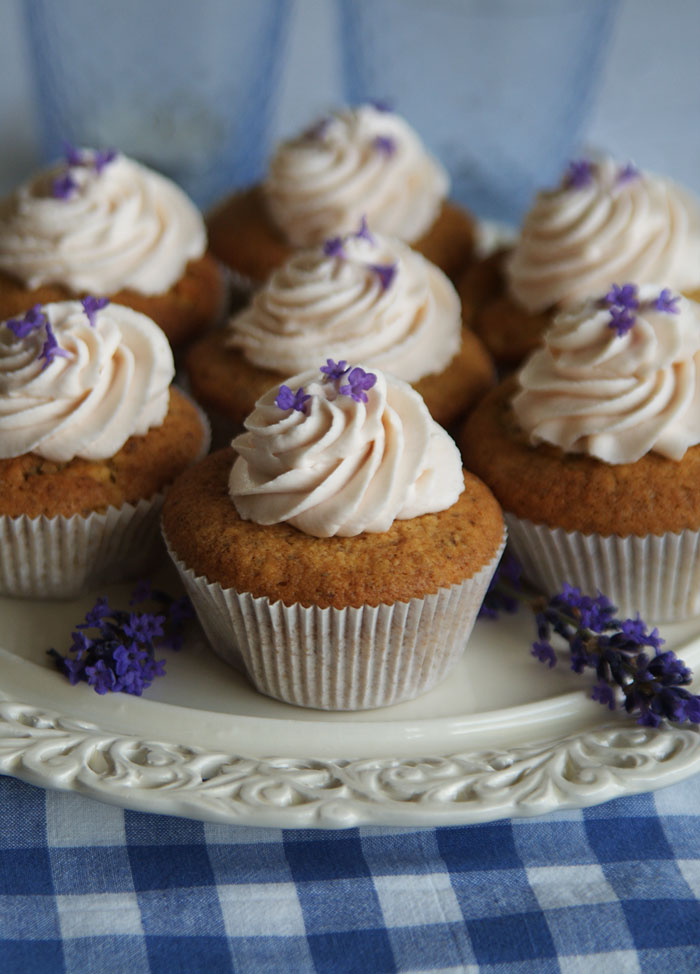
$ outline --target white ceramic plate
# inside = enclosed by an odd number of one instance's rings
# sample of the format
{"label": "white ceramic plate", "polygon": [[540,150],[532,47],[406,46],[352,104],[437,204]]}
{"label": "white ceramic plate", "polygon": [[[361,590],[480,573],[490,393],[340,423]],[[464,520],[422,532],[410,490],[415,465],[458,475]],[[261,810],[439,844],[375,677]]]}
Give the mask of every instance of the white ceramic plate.
{"label": "white ceramic plate", "polygon": [[[418,700],[382,710],[347,715],[303,710],[261,696],[210,650],[194,625],[181,653],[168,653],[168,677],[156,681],[141,699],[117,693],[100,696],[85,684],[73,687],[54,669],[45,652],[51,645],[65,653],[74,627],[95,597],[68,603],[0,600],[0,770],[37,785],[77,791],[127,808],[244,825],[335,828],[359,825],[442,825],[472,823],[583,806],[673,783],[700,770],[700,734],[697,727],[644,728],[588,699],[592,679],[571,674],[565,662],[551,670],[531,658],[532,620],[525,611],[497,622],[478,622],[461,663],[441,686]],[[691,624],[664,627],[665,640],[696,672],[700,666],[700,619]],[[108,592],[112,605],[126,607],[129,587],[116,586]],[[168,575],[167,589],[178,592],[178,581]]]}

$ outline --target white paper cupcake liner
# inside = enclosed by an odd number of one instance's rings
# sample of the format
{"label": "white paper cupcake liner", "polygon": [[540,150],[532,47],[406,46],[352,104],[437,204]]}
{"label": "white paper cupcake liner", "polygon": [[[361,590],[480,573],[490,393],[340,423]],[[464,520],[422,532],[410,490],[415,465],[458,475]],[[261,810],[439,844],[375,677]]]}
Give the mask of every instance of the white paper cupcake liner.
{"label": "white paper cupcake liner", "polygon": [[423,598],[393,604],[340,609],[286,605],[215,584],[186,567],[167,546],[214,652],[245,673],[259,692],[295,705],[326,710],[362,710],[391,705],[424,694],[443,679],[463,653],[485,593],[505,546],[505,538],[495,557],[472,578]]}
{"label": "white paper cupcake liner", "polygon": [[620,537],[582,534],[536,524],[507,513],[505,517],[508,528],[509,546],[521,564],[525,575],[546,594],[560,592],[564,581],[579,588],[586,594],[594,596],[600,591],[616,605],[622,617],[634,617],[637,612],[647,621],[676,621],[700,615],[700,532],[686,530],[677,534]]}
{"label": "white paper cupcake liner", "polygon": [[[94,587],[140,576],[146,573],[164,553],[159,524],[161,510],[167,490],[148,498],[86,515],[38,517],[0,515],[0,595],[19,597],[60,599],[75,597]],[[208,452],[211,436],[209,422],[203,411],[194,402],[204,431],[202,447],[196,459],[200,459]]]}

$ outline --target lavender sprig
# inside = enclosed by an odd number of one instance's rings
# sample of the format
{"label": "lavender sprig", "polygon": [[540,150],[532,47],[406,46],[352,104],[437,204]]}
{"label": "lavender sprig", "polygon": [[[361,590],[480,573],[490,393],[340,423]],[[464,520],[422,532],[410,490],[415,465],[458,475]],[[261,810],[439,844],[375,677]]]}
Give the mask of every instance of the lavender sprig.
{"label": "lavender sprig", "polygon": [[520,569],[514,559],[506,555],[493,578],[484,600],[480,614],[484,618],[496,618],[501,611],[514,612],[522,602],[534,612],[537,636],[531,650],[535,658],[552,668],[557,662],[556,639],[568,646],[572,668],[577,674],[592,668],[598,677],[591,694],[592,698],[613,710],[617,708],[620,696],[625,712],[637,715],[637,723],[657,728],[664,719],[678,723],[700,721],[700,697],[683,688],[692,680],[691,670],[672,652],[660,649],[664,642],[655,627],[652,631],[638,615],[633,619],[618,619],[616,607],[600,592],[594,597],[583,595],[578,588],[565,584],[560,592],[549,598],[539,593],[521,578]]}
{"label": "lavender sprig", "polygon": [[149,583],[140,583],[132,594],[130,605],[139,604],[149,601],[157,606],[156,611],[115,609],[109,606],[107,598],[101,596],[72,634],[73,641],[66,656],[52,648],[47,651],[60,671],[66,675],[73,686],[82,681],[93,687],[97,693],[122,692],[140,696],[156,677],[165,675],[165,660],[155,658],[155,651],[160,648],[180,649],[183,640],[182,627],[195,614],[187,596],[175,598],[160,590],[151,588]]}

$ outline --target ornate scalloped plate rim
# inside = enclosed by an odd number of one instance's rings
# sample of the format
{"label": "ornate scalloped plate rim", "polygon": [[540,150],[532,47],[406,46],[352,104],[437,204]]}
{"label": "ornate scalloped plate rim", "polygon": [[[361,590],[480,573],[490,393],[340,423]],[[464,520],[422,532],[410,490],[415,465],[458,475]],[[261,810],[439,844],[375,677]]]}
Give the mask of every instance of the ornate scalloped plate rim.
{"label": "ornate scalloped plate rim", "polygon": [[589,806],[617,797],[664,787],[700,771],[700,730],[696,728],[642,728],[627,719],[610,720],[574,733],[535,743],[499,748],[481,748],[431,756],[336,758],[249,756],[221,750],[106,730],[95,724],[0,692],[0,771],[36,785],[78,792],[98,800],[137,810],[189,817],[212,822],[286,828],[342,828],[363,825],[420,826],[467,824]]}

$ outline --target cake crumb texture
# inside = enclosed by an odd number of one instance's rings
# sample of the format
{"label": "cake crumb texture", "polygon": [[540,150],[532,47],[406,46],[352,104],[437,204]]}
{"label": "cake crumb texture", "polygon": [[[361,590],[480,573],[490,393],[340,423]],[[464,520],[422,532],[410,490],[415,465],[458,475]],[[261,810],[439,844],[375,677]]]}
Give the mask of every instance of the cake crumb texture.
{"label": "cake crumb texture", "polygon": [[550,444],[531,445],[516,421],[510,402],[517,389],[516,378],[509,378],[486,396],[467,420],[459,439],[465,465],[488,484],[505,511],[536,523],[582,533],[620,536],[677,533],[686,529],[700,530],[700,445],[691,447],[680,462],[651,452],[633,463],[609,464],[585,454],[567,453]]}
{"label": "cake crumb texture", "polygon": [[163,516],[163,531],[176,556],[196,573],[223,586],[288,604],[343,607],[392,603],[421,597],[470,578],[494,557],[503,537],[503,523],[500,509],[489,490],[475,477],[465,473],[465,489],[455,504],[446,511],[406,520],[397,520],[386,533],[367,533],[348,538],[318,538],[307,535],[288,524],[262,525],[241,520],[228,494],[228,476],[236,454],[229,448],[210,455],[180,476],[166,498]]}
{"label": "cake crumb texture", "polygon": [[169,484],[184,468],[195,460],[201,451],[205,435],[201,417],[194,405],[175,389],[171,388],[169,410],[161,426],[152,428],[144,436],[132,436],[114,456],[105,460],[93,461],[76,458],[64,463],[51,462],[34,453],[0,460],[0,514],[14,517],[24,515],[31,517],[84,515],[152,496]]}

